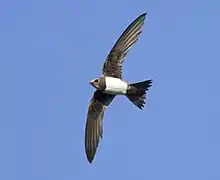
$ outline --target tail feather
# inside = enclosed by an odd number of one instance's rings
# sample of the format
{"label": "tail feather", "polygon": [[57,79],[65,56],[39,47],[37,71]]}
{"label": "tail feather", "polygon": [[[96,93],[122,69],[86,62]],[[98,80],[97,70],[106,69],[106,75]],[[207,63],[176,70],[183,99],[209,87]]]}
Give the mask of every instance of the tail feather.
{"label": "tail feather", "polygon": [[148,80],[144,81],[135,83],[129,85],[126,96],[127,96],[128,99],[138,107],[138,108],[143,109],[145,102],[146,97],[146,93],[152,85],[152,80]]}

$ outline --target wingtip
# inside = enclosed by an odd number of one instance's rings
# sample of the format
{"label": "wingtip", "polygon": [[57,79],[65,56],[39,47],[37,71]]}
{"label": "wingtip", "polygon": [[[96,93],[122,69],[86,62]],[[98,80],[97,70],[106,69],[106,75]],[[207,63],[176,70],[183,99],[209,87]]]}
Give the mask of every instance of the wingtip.
{"label": "wingtip", "polygon": [[93,160],[90,160],[88,159],[89,164],[93,164],[92,163]]}
{"label": "wingtip", "polygon": [[146,19],[147,12],[145,12],[143,13],[136,18],[140,20],[143,21]]}
{"label": "wingtip", "polygon": [[95,156],[88,156],[87,154],[87,159],[90,164],[92,164],[94,157]]}
{"label": "wingtip", "polygon": [[140,17],[145,17],[147,14],[147,12],[145,12],[141,14]]}

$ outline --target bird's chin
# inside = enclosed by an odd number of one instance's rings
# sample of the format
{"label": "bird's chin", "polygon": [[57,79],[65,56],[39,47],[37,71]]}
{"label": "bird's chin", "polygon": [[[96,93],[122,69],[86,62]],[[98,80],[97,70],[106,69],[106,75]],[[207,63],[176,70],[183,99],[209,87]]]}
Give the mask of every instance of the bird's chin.
{"label": "bird's chin", "polygon": [[92,82],[90,82],[90,85],[96,89],[96,88]]}
{"label": "bird's chin", "polygon": [[94,88],[95,88],[94,85],[90,85]]}

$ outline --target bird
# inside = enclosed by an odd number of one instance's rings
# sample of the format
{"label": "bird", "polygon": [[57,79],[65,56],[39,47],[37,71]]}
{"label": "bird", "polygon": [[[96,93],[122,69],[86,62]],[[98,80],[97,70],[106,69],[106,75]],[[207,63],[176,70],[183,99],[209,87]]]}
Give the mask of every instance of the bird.
{"label": "bird", "polygon": [[102,73],[99,77],[94,79],[89,82],[96,90],[95,90],[89,104],[87,113],[85,129],[85,151],[88,162],[92,164],[100,141],[103,137],[103,124],[104,112],[106,109],[117,95],[123,95],[127,97],[132,103],[140,109],[143,109],[145,102],[146,98],[146,94],[149,89],[152,85],[152,79],[147,80],[134,83],[129,83],[122,79],[122,65],[126,55],[136,42],[142,32],[141,29],[144,23],[147,13],[145,12],[140,15],[130,23],[130,24],[124,31],[111,49],[103,65],[102,69]]}

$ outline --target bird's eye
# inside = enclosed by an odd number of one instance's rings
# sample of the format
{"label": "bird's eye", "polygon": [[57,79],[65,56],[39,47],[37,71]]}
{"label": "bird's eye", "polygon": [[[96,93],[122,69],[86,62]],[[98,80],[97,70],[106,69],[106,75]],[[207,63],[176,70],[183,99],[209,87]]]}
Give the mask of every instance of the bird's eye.
{"label": "bird's eye", "polygon": [[95,79],[97,80],[93,81],[97,83],[98,81],[98,79]]}

